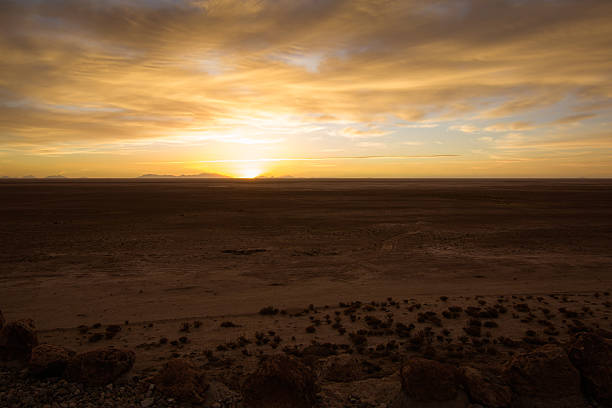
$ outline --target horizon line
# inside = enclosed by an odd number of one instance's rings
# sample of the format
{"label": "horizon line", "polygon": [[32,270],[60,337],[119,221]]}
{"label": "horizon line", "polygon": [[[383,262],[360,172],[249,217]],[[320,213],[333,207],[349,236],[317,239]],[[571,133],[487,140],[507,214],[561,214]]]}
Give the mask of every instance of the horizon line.
{"label": "horizon line", "polygon": [[287,176],[259,176],[250,178],[240,177],[235,177],[222,175],[210,177],[162,175],[156,175],[150,176],[142,175],[140,176],[117,176],[113,177],[97,176],[93,177],[83,176],[78,177],[64,176],[43,176],[39,177],[29,176],[14,177],[6,176],[0,176],[0,181],[5,180],[18,180],[23,181],[28,180],[51,181],[74,180],[137,180],[141,181],[162,179],[167,180],[221,180],[225,181],[232,180],[361,180],[365,179],[382,180],[612,180],[612,176],[596,177],[569,176],[567,177],[548,177],[528,176],[522,177],[514,176],[480,176],[476,177],[468,176],[454,176],[448,177],[433,176],[429,177],[425,176],[417,177],[380,177],[372,176],[350,177],[309,177]]}

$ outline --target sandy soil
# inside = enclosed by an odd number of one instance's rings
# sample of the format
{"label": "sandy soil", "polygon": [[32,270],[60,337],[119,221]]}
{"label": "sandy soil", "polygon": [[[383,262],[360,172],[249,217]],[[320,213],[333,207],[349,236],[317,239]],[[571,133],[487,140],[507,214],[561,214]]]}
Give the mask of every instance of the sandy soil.
{"label": "sandy soil", "polygon": [[[538,338],[549,338],[547,320],[559,333],[552,336],[562,341],[576,323],[558,310],[561,306],[576,311],[582,324],[610,329],[612,265],[612,180],[63,180],[27,181],[0,181],[0,308],[8,320],[29,317],[35,319],[42,341],[63,344],[81,352],[102,345],[124,345],[137,350],[136,371],[147,373],[172,356],[187,356],[203,363],[229,385],[254,366],[256,356],[286,347],[305,346],[314,341],[353,346],[348,335],[367,328],[366,315],[416,325],[414,332],[430,327],[438,344],[461,344],[467,317],[443,319],[440,326],[429,321],[419,322],[419,313],[434,311],[440,316],[449,306],[474,307],[503,304],[509,311],[495,319],[498,327],[486,329],[492,339],[503,335],[520,341],[532,329]],[[393,375],[397,363],[387,355],[370,374],[376,377]],[[88,341],[96,333],[104,333],[108,324],[121,324],[121,331],[112,339]],[[368,348],[400,339],[395,333],[368,336]],[[371,310],[359,308],[352,322],[344,304],[377,301]],[[506,359],[513,347],[499,346],[495,353],[481,350],[488,359]],[[287,313],[262,316],[258,311],[269,304]],[[338,315],[347,333],[341,334],[333,325]],[[515,309],[522,302],[530,306],[530,313]],[[238,327],[220,327],[228,320]],[[242,336],[250,342],[237,346]]]}

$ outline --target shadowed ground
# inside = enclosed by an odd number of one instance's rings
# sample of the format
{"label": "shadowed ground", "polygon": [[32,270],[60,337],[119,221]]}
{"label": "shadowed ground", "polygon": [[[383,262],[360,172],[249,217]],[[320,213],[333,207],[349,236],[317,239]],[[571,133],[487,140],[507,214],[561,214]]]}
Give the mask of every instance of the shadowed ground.
{"label": "shadowed ground", "polygon": [[612,181],[608,180],[296,180],[9,180],[0,182],[0,308],[10,318],[33,317],[41,329],[76,326],[97,321],[151,321],[197,316],[239,315],[253,313],[268,304],[287,308],[315,304],[337,304],[338,300],[404,298],[409,296],[531,294],[570,291],[574,293],[609,288],[612,278]]}

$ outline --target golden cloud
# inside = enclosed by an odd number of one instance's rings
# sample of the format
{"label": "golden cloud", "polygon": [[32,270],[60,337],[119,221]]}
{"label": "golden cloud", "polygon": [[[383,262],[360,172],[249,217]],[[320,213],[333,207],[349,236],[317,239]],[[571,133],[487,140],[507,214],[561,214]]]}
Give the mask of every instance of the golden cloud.
{"label": "golden cloud", "polygon": [[[204,132],[205,140],[273,143],[340,124],[330,133],[356,140],[389,135],[393,131],[362,128],[369,123],[404,121],[396,126],[415,129],[433,127],[436,121],[507,118],[506,122],[487,126],[485,131],[519,131],[532,126],[515,115],[535,111],[572,98],[571,108],[556,124],[569,123],[610,114],[612,94],[612,64],[610,42],[612,35],[612,2],[601,0],[525,1],[503,0],[428,1],[420,0],[366,0],[313,2],[305,0],[113,1],[98,2],[13,0],[3,2],[0,26],[0,149],[37,149],[43,145],[124,143],[137,140],[170,140]],[[454,129],[472,132],[481,128],[473,123]]]}

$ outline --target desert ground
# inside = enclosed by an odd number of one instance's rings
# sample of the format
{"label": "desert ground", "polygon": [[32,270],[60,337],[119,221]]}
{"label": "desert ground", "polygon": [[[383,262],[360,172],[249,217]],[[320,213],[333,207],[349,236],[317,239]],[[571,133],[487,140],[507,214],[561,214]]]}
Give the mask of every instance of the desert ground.
{"label": "desert ground", "polygon": [[[107,346],[134,350],[136,359],[130,374],[144,380],[158,372],[163,364],[176,357],[185,358],[203,370],[222,395],[211,406],[240,406],[240,389],[263,355],[282,353],[298,358],[319,374],[318,406],[387,407],[398,403],[400,362],[415,354],[453,364],[502,365],[517,354],[548,344],[565,344],[578,332],[612,329],[612,180],[546,180],[308,179],[69,180],[0,180],[0,309],[7,321],[29,318],[35,322],[39,342],[61,345],[79,353]],[[129,397],[132,404],[171,406],[182,403],[150,391]],[[347,378],[335,378],[329,367],[333,360],[351,356],[357,366]],[[14,372],[7,368],[0,380],[0,401],[13,405],[23,394],[5,395]],[[564,399],[549,406],[591,406],[591,399]],[[464,401],[456,398],[449,407],[476,404],[472,394]],[[107,389],[100,406],[114,406]]]}

